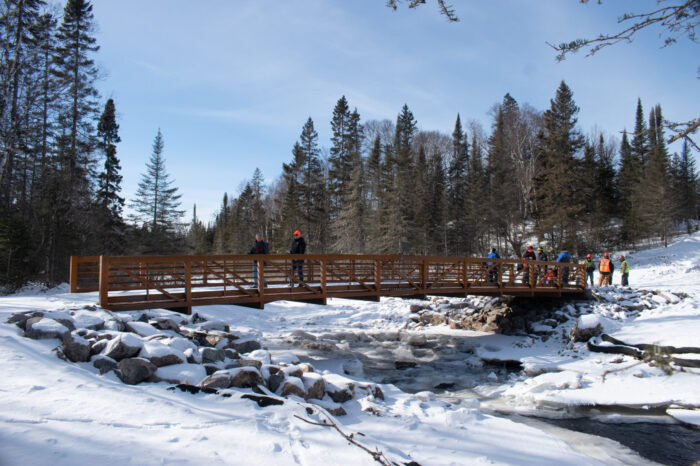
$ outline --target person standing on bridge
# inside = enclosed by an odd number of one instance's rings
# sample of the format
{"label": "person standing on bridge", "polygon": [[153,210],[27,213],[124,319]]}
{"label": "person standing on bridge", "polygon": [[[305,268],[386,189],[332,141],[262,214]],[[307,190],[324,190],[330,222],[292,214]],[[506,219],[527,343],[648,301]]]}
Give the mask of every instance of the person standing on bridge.
{"label": "person standing on bridge", "polygon": [[[296,230],[293,235],[294,237],[290,250],[290,254],[304,254],[306,249],[306,243],[299,230]],[[304,278],[303,271],[303,260],[292,260],[292,276],[296,272],[298,275],[299,281],[303,282]],[[303,285],[299,284],[297,285],[301,287]]]}
{"label": "person standing on bridge", "polygon": [[629,274],[629,265],[624,255],[620,255],[619,259],[620,259],[621,263],[620,267],[621,277],[621,286],[625,287],[630,285],[629,284],[628,280]]}
{"label": "person standing on bridge", "polygon": [[609,257],[609,253],[605,251],[603,259],[599,263],[598,270],[599,268],[599,274],[598,287],[601,287],[603,285],[607,286],[611,284],[611,276],[615,267]]}
{"label": "person standing on bridge", "polygon": [[529,284],[530,267],[527,262],[527,261],[536,260],[536,256],[532,245],[528,245],[525,252],[521,258],[526,261],[521,265],[524,267],[523,276],[523,284]]}
{"label": "person standing on bridge", "polygon": [[[248,254],[269,254],[269,248],[268,244],[263,239],[261,234],[256,234],[255,238],[255,242]],[[254,259],[253,264],[253,276],[254,288],[258,288],[258,261]]]}
{"label": "person standing on bridge", "polygon": [[[563,249],[557,258],[556,262],[565,263],[571,263],[572,259],[570,254],[567,249]],[[561,284],[563,285],[568,283],[569,275],[569,267],[564,267],[560,270],[562,270]]]}
{"label": "person standing on bridge", "polygon": [[586,281],[590,281],[590,286],[593,287],[594,285],[594,277],[595,263],[592,259],[592,254],[588,254],[586,258],[583,262],[583,264],[585,267]]}
{"label": "person standing on bridge", "polygon": [[[492,267],[495,262],[487,262],[487,282],[495,282],[497,275],[497,271],[496,267]],[[490,252],[487,257],[493,259],[499,259],[500,257],[496,251],[496,248],[492,248]]]}
{"label": "person standing on bridge", "polygon": [[[548,261],[548,254],[544,251],[542,247],[538,247],[536,257],[536,261]],[[537,276],[542,277],[547,277],[547,265],[539,265],[538,268]],[[536,283],[538,279],[536,276]]]}

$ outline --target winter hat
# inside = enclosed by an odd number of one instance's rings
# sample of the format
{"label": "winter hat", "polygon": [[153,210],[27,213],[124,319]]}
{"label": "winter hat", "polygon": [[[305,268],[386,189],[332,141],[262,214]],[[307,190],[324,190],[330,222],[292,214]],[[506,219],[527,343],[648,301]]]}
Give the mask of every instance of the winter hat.
{"label": "winter hat", "polygon": [[538,247],[537,251],[538,249],[538,253],[539,252],[543,251],[543,248],[542,247]]}
{"label": "winter hat", "polygon": [[620,255],[619,258],[620,260],[624,260],[624,255]]}
{"label": "winter hat", "polygon": [[528,245],[527,248],[527,250],[533,250],[533,246],[532,245]]}
{"label": "winter hat", "polygon": [[301,234],[299,230],[297,230],[294,232],[294,236],[301,236]]}
{"label": "winter hat", "polygon": [[593,258],[592,257],[592,254],[588,254],[587,257],[589,259]]}
{"label": "winter hat", "polygon": [[609,258],[609,253],[607,252],[605,252],[604,255],[605,258]]}

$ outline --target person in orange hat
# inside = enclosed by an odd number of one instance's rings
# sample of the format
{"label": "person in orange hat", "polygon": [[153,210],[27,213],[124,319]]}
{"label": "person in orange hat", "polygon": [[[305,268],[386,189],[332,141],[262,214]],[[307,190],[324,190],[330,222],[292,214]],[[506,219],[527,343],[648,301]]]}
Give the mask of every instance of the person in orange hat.
{"label": "person in orange hat", "polygon": [[599,263],[599,274],[598,287],[605,285],[611,285],[611,280],[612,274],[614,270],[614,265],[610,259],[608,252],[605,252],[603,258]]}
{"label": "person in orange hat", "polygon": [[[293,235],[294,237],[290,250],[290,254],[304,254],[306,249],[306,243],[299,230],[296,230]],[[292,260],[292,276],[296,270],[299,278],[299,281],[303,282],[304,278],[303,271],[303,260]],[[298,286],[302,286],[299,282]]]}

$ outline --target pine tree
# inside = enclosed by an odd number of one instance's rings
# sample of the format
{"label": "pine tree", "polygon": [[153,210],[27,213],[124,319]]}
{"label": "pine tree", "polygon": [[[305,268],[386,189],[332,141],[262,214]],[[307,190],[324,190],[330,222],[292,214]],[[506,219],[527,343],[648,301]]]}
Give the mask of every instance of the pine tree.
{"label": "pine tree", "polygon": [[120,196],[122,177],[120,173],[121,167],[116,154],[116,146],[121,140],[118,134],[119,125],[116,123],[114,99],[109,98],[97,126],[98,146],[105,154],[104,170],[98,175],[97,208],[97,216],[99,220],[99,228],[103,250],[105,254],[117,254],[123,252],[123,244],[124,229],[122,214],[124,203],[124,198]]}
{"label": "pine tree", "polygon": [[393,157],[395,174],[394,179],[394,198],[390,206],[390,217],[395,228],[393,232],[395,244],[400,254],[414,253],[415,242],[412,240],[416,233],[414,227],[416,201],[414,179],[415,169],[412,157],[412,145],[417,129],[417,123],[406,103],[397,118],[396,129],[393,147]]}
{"label": "pine tree", "polygon": [[576,127],[578,108],[573,99],[573,91],[562,81],[551,104],[550,109],[544,112],[544,132],[541,139],[542,145],[542,174],[539,182],[538,193],[540,197],[538,204],[538,220],[541,231],[550,235],[554,248],[568,248],[577,254],[579,246],[577,239],[577,220],[581,210],[581,199],[576,189],[576,184],[571,181],[575,179],[578,162],[576,158],[577,153],[583,145],[584,139]]}
{"label": "pine tree", "polygon": [[656,234],[667,246],[667,229],[673,214],[672,198],[670,192],[669,158],[665,143],[663,128],[663,119],[660,105],[656,105],[650,112],[649,125],[649,146],[648,157],[642,180],[638,188],[638,197],[644,208],[641,212],[641,221],[642,231],[646,234]]}
{"label": "pine tree", "polygon": [[691,224],[690,219],[698,219],[698,176],[695,169],[695,159],[690,156],[688,142],[684,141],[680,157],[677,158],[675,174],[674,191],[675,210],[677,217],[686,224],[687,231],[690,235],[691,229]]}
{"label": "pine tree", "polygon": [[134,197],[130,203],[135,212],[130,218],[135,222],[141,223],[147,233],[149,241],[145,244],[147,252],[168,252],[167,245],[162,243],[163,239],[174,234],[177,223],[184,212],[179,210],[181,194],[177,194],[178,188],[173,186],[174,182],[166,171],[165,160],[163,155],[164,145],[162,133],[159,129],[153,143],[150,160],[146,164],[147,172],[143,174]]}
{"label": "pine tree", "polygon": [[448,239],[450,254],[462,255],[466,253],[467,234],[465,220],[465,203],[468,186],[467,172],[469,161],[468,145],[465,134],[462,129],[461,121],[458,113],[454,130],[452,134],[452,151],[448,174],[448,183],[449,189],[448,200],[448,209],[449,215],[448,224],[450,225]]}

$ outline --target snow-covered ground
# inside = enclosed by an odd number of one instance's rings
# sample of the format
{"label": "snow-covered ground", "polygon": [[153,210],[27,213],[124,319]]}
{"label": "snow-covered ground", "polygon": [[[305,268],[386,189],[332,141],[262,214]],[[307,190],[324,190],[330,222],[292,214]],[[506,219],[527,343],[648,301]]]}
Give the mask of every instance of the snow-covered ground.
{"label": "snow-covered ground", "polygon": [[[578,406],[621,405],[637,408],[664,406],[672,417],[697,425],[700,405],[700,368],[666,375],[662,370],[626,356],[590,352],[584,342],[569,344],[568,331],[578,319],[582,325],[601,324],[604,332],[629,344],[648,343],[677,346],[700,346],[700,233],[666,248],[629,254],[632,290],[602,289],[597,302],[568,304],[560,310],[564,322],[549,333],[536,324],[533,335],[511,336],[452,329],[445,325],[418,325],[411,318],[410,301],[390,298],[377,303],[333,299],[327,306],[288,302],[271,303],[261,310],[230,306],[208,306],[194,309],[202,318],[224,320],[235,334],[256,339],[273,354],[292,352],[312,364],[320,375],[365,381],[385,370],[396,372],[396,361],[442,368],[439,373],[422,373],[432,387],[446,381],[453,391],[407,393],[390,384],[381,384],[384,399],[367,394],[342,403],[347,415],[331,417],[314,404],[329,406],[328,402],[289,396],[283,405],[261,407],[240,395],[252,393],[250,389],[229,389],[230,396],[169,390],[167,382],[126,385],[112,371],[103,375],[90,363],[70,363],[57,358],[58,339],[32,340],[17,326],[6,322],[14,313],[39,310],[55,316],[68,315],[86,325],[103,311],[95,308],[96,294],[69,294],[65,286],[50,290],[29,288],[0,300],[0,465],[5,465],[144,464],[377,464],[372,454],[349,442],[336,428],[311,424],[334,421],[341,431],[370,450],[381,452],[378,461],[427,465],[460,464],[648,464],[646,460],[613,441],[592,437],[567,437],[559,429],[487,414],[493,410],[563,416]],[[526,371],[507,375],[487,373],[492,383],[475,386],[461,379],[466,365],[481,366],[483,359],[520,360]],[[140,313],[119,313],[124,320],[136,320]],[[666,297],[643,290],[664,290]],[[151,315],[174,315],[160,309]],[[469,302],[486,302],[483,297]]]}

